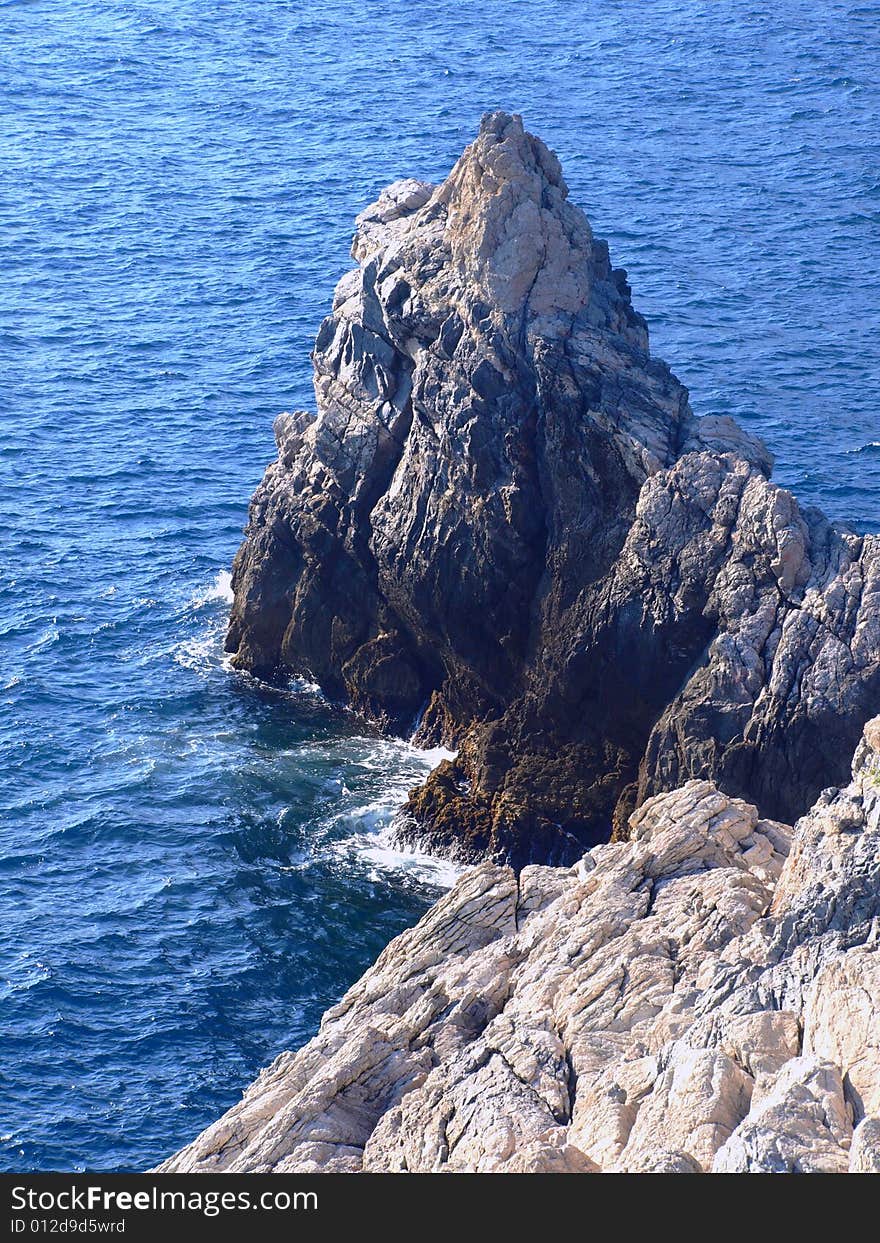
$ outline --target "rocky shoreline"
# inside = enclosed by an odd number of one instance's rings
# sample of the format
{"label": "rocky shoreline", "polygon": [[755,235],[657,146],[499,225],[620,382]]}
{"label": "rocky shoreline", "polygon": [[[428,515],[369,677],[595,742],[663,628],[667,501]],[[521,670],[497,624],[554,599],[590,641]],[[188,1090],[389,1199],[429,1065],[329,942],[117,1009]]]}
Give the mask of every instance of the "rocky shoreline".
{"label": "rocky shoreline", "polygon": [[664,363],[650,356],[646,323],[633,308],[626,278],[570,200],[557,158],[514,117],[490,114],[444,184],[398,181],[359,216],[352,252],[358,266],[341,279],[313,352],[317,413],[282,414],[275,424],[279,452],[252,500],[248,530],[235,562],[228,648],[234,665],[271,680],[303,675],[392,731],[456,751],[409,800],[401,838],[466,862],[571,863],[593,844],[626,833],[629,814],[653,795],[698,777],[757,804],[763,813],[792,823],[825,787],[841,783],[862,727],[880,699],[880,540],[833,525],[769,481],[772,460],[763,445],[727,418],[694,418],[685,389]]}
{"label": "rocky shoreline", "polygon": [[455,750],[410,797],[398,826],[399,840],[475,865],[417,925],[394,940],[298,1053],[282,1053],[227,1114],[160,1168],[165,1171],[880,1172],[880,539],[833,525],[770,481],[772,461],[764,445],[727,418],[695,418],[683,385],[649,352],[647,327],[633,307],[627,282],[568,195],[557,158],[512,115],[493,113],[442,185],[398,181],[359,217],[352,252],[358,266],[342,279],[314,347],[316,413],[282,414],[275,425],[279,453],[253,498],[245,539],[235,560],[228,648],[235,666],[274,681],[301,674],[391,731]]}
{"label": "rocky shoreline", "polygon": [[596,846],[572,868],[476,866],[415,926],[392,942],[369,971],[324,1018],[318,1035],[298,1053],[284,1053],[249,1087],[240,1103],[160,1168],[168,1172],[442,1172],[880,1172],[880,717],[866,727],[847,788],[827,791],[792,830],[701,780],[649,799],[632,818],[629,841]]}

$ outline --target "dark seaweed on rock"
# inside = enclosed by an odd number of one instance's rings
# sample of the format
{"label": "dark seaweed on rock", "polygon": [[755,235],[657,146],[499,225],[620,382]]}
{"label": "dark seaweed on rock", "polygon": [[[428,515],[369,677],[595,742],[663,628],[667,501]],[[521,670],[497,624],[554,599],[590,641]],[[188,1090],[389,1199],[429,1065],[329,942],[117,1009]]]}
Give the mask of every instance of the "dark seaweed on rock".
{"label": "dark seaweed on rock", "polygon": [[565,863],[611,833],[626,834],[629,813],[648,797],[697,776],[757,803],[763,815],[793,822],[825,787],[842,783],[861,728],[880,703],[880,539],[836,528],[769,481],[772,462],[764,446],[727,418],[694,418],[685,388],[649,350],[646,323],[632,307],[629,284],[568,194],[557,158],[513,116],[495,112],[440,187],[409,180],[393,184],[359,217],[352,253],[359,266],[342,278],[313,352],[317,414],[282,414],[275,424],[279,452],[255,494],[233,576],[234,600],[227,642],[235,666],[271,680],[304,674],[387,729],[458,749],[409,800],[401,837],[458,857]]}

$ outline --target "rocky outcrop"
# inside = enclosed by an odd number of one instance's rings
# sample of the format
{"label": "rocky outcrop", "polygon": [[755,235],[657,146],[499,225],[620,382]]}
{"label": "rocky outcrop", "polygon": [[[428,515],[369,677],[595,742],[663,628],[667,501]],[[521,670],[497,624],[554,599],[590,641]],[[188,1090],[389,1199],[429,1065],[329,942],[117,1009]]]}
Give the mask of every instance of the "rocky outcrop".
{"label": "rocky outcrop", "polygon": [[845,780],[848,758],[880,692],[880,540],[836,528],[769,481],[769,454],[727,418],[694,419],[686,391],[665,365],[649,355],[647,327],[632,305],[627,281],[568,194],[556,157],[513,116],[485,116],[479,134],[441,186],[398,181],[359,217],[352,252],[358,266],[342,279],[313,351],[317,414],[282,414],[275,425],[279,454],[254,496],[246,537],[235,562],[228,648],[236,665],[268,679],[303,674],[390,729],[457,750],[410,799],[400,836],[466,860],[489,857],[514,864],[571,862],[612,830],[625,834],[630,810],[691,778],[712,779],[725,793],[755,801],[764,815],[791,821],[807,809],[823,787]]}
{"label": "rocky outcrop", "polygon": [[172,1171],[465,1171],[864,1172],[880,1170],[880,722],[874,719],[857,749],[850,786],[827,790],[793,831],[702,780],[651,798],[632,816],[629,841],[596,846],[569,870],[532,866],[519,873],[485,863],[471,870],[415,927],[399,936],[323,1021],[318,1035],[297,1054],[284,1053],[247,1091],[239,1104],[161,1168]]}

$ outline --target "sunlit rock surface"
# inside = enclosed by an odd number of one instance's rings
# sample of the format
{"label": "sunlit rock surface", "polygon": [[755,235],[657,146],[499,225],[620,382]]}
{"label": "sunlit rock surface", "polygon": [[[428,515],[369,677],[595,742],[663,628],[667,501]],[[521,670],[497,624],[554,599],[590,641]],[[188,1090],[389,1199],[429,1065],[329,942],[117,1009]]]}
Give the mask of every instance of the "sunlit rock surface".
{"label": "sunlit rock surface", "polygon": [[240,1103],[162,1168],[181,1171],[450,1171],[877,1172],[880,1164],[880,717],[867,724],[846,788],[827,790],[792,830],[700,780],[650,799],[632,816],[630,840],[595,847],[572,868],[476,866],[416,926],[396,939],[323,1021],[319,1034],[298,1053],[285,1053],[250,1086]]}

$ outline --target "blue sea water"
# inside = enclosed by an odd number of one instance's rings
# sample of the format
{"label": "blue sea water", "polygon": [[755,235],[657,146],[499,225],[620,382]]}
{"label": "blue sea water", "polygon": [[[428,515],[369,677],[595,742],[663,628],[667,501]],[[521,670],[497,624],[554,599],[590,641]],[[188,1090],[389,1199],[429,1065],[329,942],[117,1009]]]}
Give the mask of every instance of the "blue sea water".
{"label": "blue sea water", "polygon": [[674,2],[317,0],[8,1],[0,4],[0,869],[0,1167],[11,1169],[141,1169],[169,1154],[233,1101],[262,1064],[312,1035],[324,1009],[438,893],[444,873],[385,850],[380,829],[430,759],[370,731],[302,685],[278,693],[226,670],[221,651],[230,565],[250,495],[273,451],[270,422],[277,411],[311,403],[309,347],[347,257],[353,215],[395,177],[442,178],[488,108],[517,110],[561,155],[572,194],[627,269],[657,351],[689,386],[697,413],[731,413],[764,436],[778,457],[778,479],[860,530],[880,530],[880,5],[812,0]]}

